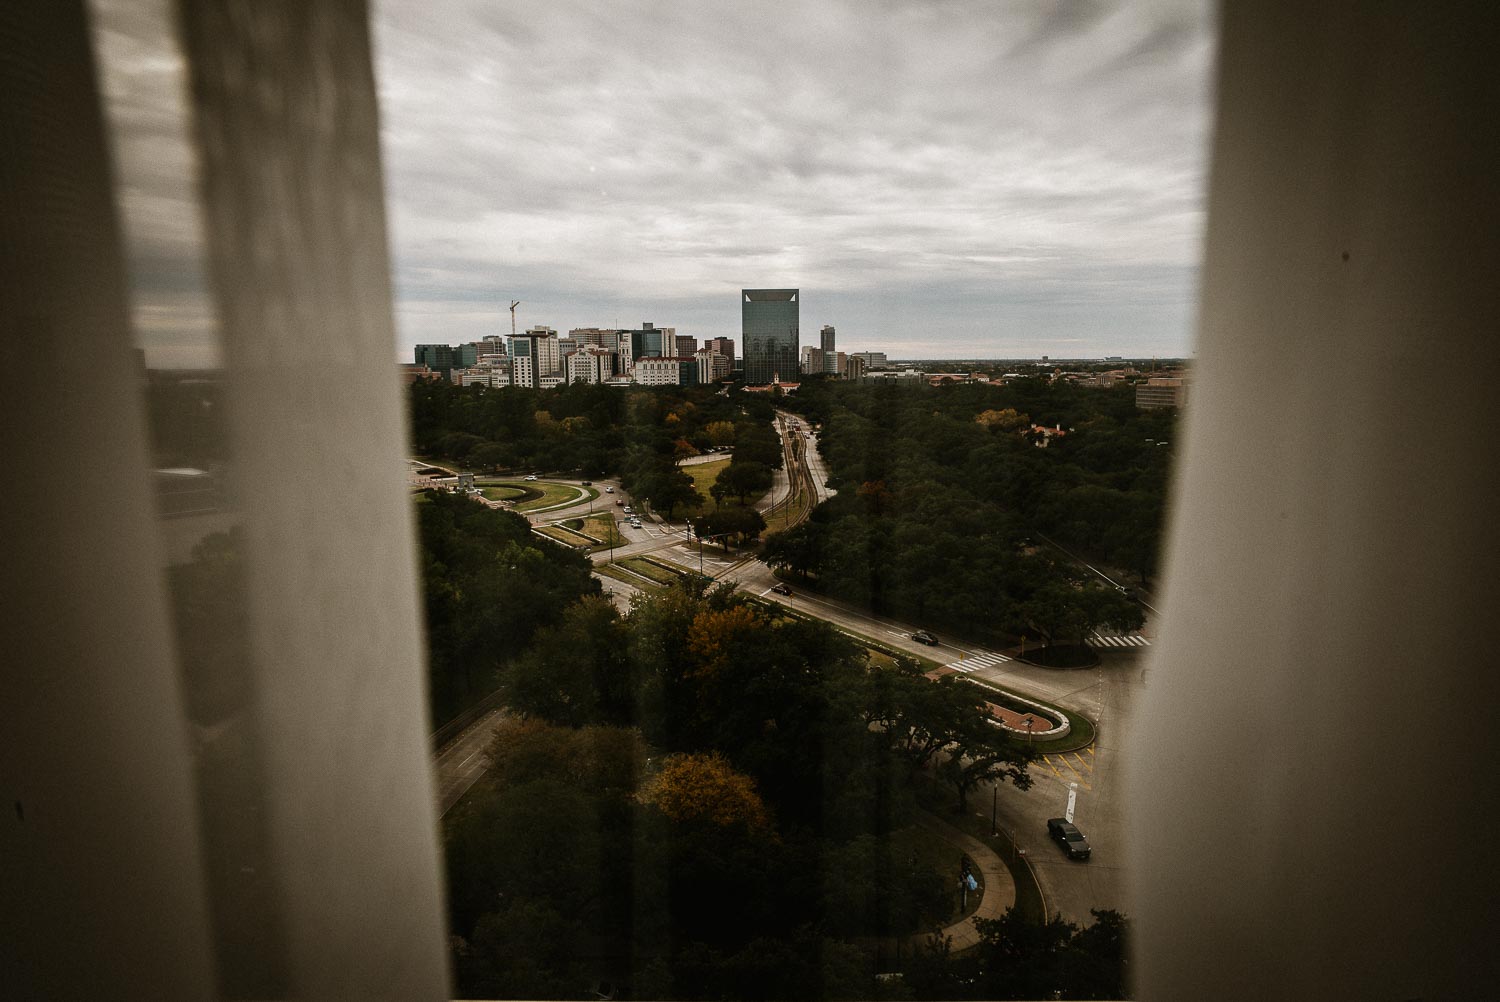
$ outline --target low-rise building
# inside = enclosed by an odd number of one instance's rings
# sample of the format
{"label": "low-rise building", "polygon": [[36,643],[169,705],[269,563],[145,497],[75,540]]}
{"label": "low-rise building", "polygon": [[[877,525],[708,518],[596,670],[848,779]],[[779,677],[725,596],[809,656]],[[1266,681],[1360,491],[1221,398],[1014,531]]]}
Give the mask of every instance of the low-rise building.
{"label": "low-rise building", "polygon": [[695,358],[672,357],[645,357],[636,359],[632,374],[638,385],[698,385],[698,364]]}
{"label": "low-rise building", "polygon": [[1187,384],[1184,379],[1176,377],[1154,377],[1136,386],[1136,406],[1141,409],[1181,408],[1185,406],[1187,399]]}
{"label": "low-rise building", "polygon": [[481,385],[493,388],[509,386],[512,382],[509,365],[493,363],[483,364],[464,369],[453,370],[452,381],[457,385]]}

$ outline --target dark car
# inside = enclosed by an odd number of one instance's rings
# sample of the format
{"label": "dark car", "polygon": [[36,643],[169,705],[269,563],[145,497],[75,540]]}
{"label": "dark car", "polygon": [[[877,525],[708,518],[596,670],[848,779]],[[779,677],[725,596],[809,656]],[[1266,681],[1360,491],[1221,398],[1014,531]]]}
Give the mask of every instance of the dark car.
{"label": "dark car", "polygon": [[1054,818],[1047,821],[1049,835],[1059,842],[1071,859],[1088,859],[1091,854],[1091,848],[1081,831],[1072,823],[1062,818]]}
{"label": "dark car", "polygon": [[792,592],[790,588],[784,584],[776,584],[771,590],[775,593],[785,596],[791,596]]}
{"label": "dark car", "polygon": [[625,503],[623,499],[616,499],[615,503],[617,507],[618,506],[624,506]]}
{"label": "dark car", "polygon": [[586,487],[593,486],[593,482],[589,480],[583,480],[580,485]]}
{"label": "dark car", "polygon": [[936,646],[939,642],[938,638],[930,632],[923,630],[912,634],[911,639],[929,646]]}

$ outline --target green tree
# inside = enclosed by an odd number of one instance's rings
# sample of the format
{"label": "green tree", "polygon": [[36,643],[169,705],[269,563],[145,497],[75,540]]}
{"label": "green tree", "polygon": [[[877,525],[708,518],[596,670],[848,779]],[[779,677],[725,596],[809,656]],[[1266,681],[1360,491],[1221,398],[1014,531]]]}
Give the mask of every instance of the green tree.
{"label": "green tree", "polygon": [[809,521],[769,537],[759,558],[773,569],[793,571],[805,580],[809,572],[821,565],[820,548],[824,527],[815,521]]}
{"label": "green tree", "polygon": [[708,423],[704,429],[709,442],[712,446],[720,448],[734,444],[736,428],[733,422],[720,420]]}
{"label": "green tree", "polygon": [[773,480],[771,469],[764,464],[756,461],[741,461],[737,460],[721,471],[716,479],[716,485],[722,484],[729,493],[735,494],[743,505],[751,494],[762,494],[771,487]]}
{"label": "green tree", "polygon": [[567,607],[559,623],[539,630],[528,652],[517,660],[504,672],[507,705],[521,714],[575,727],[598,723],[625,724],[631,720],[634,712],[631,668],[626,653],[626,629],[611,601],[599,596],[587,596]]}
{"label": "green tree", "polygon": [[469,456],[469,462],[477,468],[494,472],[509,463],[510,450],[505,446],[495,442],[486,442],[474,448]]}
{"label": "green tree", "polygon": [[1026,766],[1031,754],[1028,747],[1012,740],[992,720],[982,708],[978,714],[963,714],[952,732],[952,742],[946,747],[946,757],[938,764],[938,774],[955,788],[957,795],[957,809],[960,814],[968,813],[968,793],[982,782],[1009,779],[1019,790],[1029,789],[1033,783]]}

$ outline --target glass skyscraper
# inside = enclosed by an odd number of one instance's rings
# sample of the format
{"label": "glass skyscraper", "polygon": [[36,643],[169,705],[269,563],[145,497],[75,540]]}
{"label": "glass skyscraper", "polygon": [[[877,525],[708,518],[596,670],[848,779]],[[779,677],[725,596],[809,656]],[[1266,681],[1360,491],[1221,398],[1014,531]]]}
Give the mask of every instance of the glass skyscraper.
{"label": "glass skyscraper", "polygon": [[742,289],[742,347],[746,385],[764,385],[777,380],[797,380],[799,371],[799,289]]}

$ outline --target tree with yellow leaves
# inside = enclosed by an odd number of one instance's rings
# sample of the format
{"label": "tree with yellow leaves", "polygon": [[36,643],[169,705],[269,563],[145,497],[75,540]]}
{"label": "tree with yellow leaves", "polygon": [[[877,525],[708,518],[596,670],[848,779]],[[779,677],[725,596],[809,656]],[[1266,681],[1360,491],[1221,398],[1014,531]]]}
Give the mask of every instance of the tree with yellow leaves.
{"label": "tree with yellow leaves", "polygon": [[714,752],[703,754],[681,754],[668,757],[658,773],[645,785],[640,796],[642,802],[652,805],[676,822],[705,822],[725,828],[743,825],[752,830],[763,830],[770,827],[769,813],[757,790],[754,780],[734,769],[722,754]]}
{"label": "tree with yellow leaves", "polygon": [[985,427],[1002,431],[1010,431],[1027,426],[1030,420],[1028,415],[1018,413],[1014,408],[997,409],[987,409],[978,414],[974,420]]}
{"label": "tree with yellow leaves", "polygon": [[725,665],[735,644],[752,637],[765,626],[765,618],[748,605],[741,604],[722,609],[704,609],[695,616],[688,633],[689,650],[698,666],[688,672],[688,677],[715,674]]}

